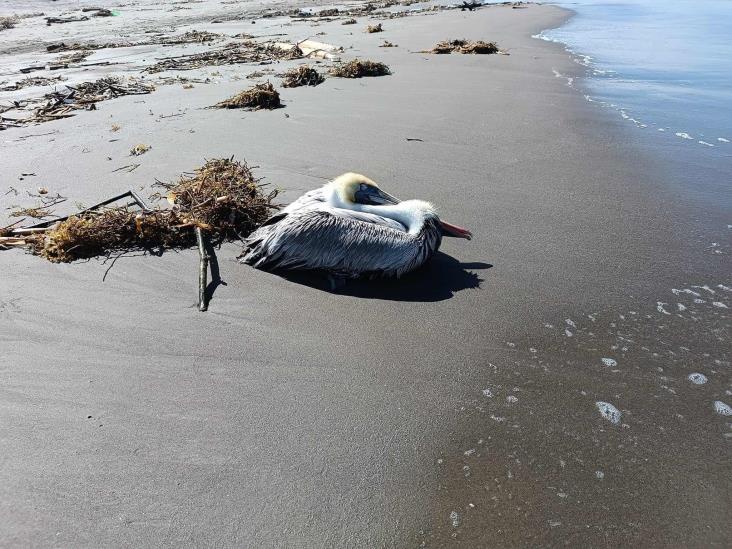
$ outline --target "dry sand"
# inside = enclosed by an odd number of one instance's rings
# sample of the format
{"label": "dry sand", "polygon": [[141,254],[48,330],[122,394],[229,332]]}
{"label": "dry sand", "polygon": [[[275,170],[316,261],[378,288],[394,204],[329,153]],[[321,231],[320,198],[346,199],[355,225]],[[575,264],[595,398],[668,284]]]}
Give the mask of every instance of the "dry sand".
{"label": "dry sand", "polygon": [[[102,282],[107,265],[97,261],[57,266],[18,251],[0,252],[0,394],[0,520],[3,546],[65,546],[440,547],[454,541],[468,547],[560,545],[587,546],[724,546],[730,543],[729,419],[715,413],[714,401],[732,403],[729,394],[729,275],[723,255],[708,247],[724,212],[682,199],[659,165],[632,146],[622,128],[553,74],[579,75],[581,70],[560,47],[530,38],[543,28],[561,24],[568,14],[556,8],[533,5],[519,10],[503,7],[383,20],[384,33],[364,34],[365,17],[356,25],[298,23],[283,27],[284,18],[189,27],[231,33],[260,26],[298,38],[325,31],[318,39],[348,47],[342,57],[362,56],[389,63],[393,76],[359,80],[329,79],[318,87],[280,90],[286,109],[256,113],[202,109],[252,84],[242,78],[260,67],[240,65],[183,73],[212,83],[161,87],[152,95],[108,101],[71,119],[2,132],[1,176],[22,194],[0,196],[3,209],[40,185],[86,204],[189,171],[208,158],[234,155],[249,162],[289,200],[346,170],[363,171],[397,196],[426,198],[437,204],[445,218],[473,230],[473,242],[449,240],[428,267],[403,281],[355,285],[338,294],[237,264],[237,245],[225,245],[217,254],[222,279],[206,314],[196,311],[196,251],[120,259]],[[432,56],[414,52],[455,37],[497,41],[511,56]],[[617,425],[600,416],[596,401],[612,403],[623,414]],[[131,159],[129,149],[140,142],[153,146],[145,155]],[[693,371],[709,377],[702,386],[686,380]],[[132,173],[112,171],[131,162],[142,164]],[[400,47],[377,48],[386,39]],[[277,72],[299,62],[276,64]]]}

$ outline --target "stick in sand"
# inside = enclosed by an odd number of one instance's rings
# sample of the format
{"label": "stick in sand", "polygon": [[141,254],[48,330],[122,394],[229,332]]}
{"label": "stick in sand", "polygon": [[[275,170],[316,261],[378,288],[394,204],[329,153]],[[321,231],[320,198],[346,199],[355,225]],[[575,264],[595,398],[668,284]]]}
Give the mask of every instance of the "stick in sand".
{"label": "stick in sand", "polygon": [[209,257],[206,248],[206,237],[200,227],[195,227],[195,232],[197,241],[200,260],[199,267],[199,296],[198,307],[201,312],[207,311],[208,305],[206,301],[207,276]]}

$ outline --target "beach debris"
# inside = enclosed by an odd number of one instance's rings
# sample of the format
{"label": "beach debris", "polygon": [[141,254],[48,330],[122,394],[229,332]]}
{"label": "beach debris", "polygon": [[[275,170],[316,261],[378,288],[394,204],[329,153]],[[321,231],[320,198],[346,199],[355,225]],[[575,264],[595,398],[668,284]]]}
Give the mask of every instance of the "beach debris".
{"label": "beach debris", "polygon": [[28,217],[38,219],[42,219],[48,217],[52,215],[52,211],[46,208],[40,207],[31,207],[29,208],[19,208],[11,211],[9,214],[10,217]]}
{"label": "beach debris", "polygon": [[248,40],[243,42],[232,42],[219,49],[193,54],[163,58],[156,63],[146,68],[144,72],[153,73],[171,70],[191,70],[207,66],[217,66],[255,62],[264,63],[276,60],[287,60],[298,59],[303,56],[303,52],[295,44],[286,49],[280,47],[275,43],[259,43]]}
{"label": "beach debris", "polygon": [[461,5],[459,6],[461,11],[466,11],[464,10],[472,11],[480,7],[482,7],[482,4],[478,2],[473,1],[467,2],[468,1],[463,1]]}
{"label": "beach debris", "polygon": [[83,12],[91,12],[92,17],[106,17],[113,16],[115,13],[108,9],[95,7],[86,7],[81,10]]}
{"label": "beach debris", "polygon": [[113,123],[110,128],[111,133],[112,132],[116,132],[120,130],[121,128],[121,126],[119,124]]}
{"label": "beach debris", "polygon": [[84,16],[72,16],[70,17],[47,17],[45,18],[47,26],[51,26],[53,24],[61,24],[75,22],[88,21],[90,17]]}
{"label": "beach debris", "polygon": [[81,51],[75,51],[71,53],[64,54],[59,57],[57,61],[60,64],[70,64],[79,63],[84,60],[91,55],[92,51],[88,50],[83,50]]}
{"label": "beach debris", "polygon": [[[73,86],[66,84],[62,90],[56,90],[44,96],[45,103],[34,110],[32,115],[26,118],[11,120],[18,125],[23,125],[31,123],[39,123],[74,116],[78,110],[96,110],[96,103],[107,100],[128,95],[134,95],[149,94],[155,89],[152,85],[136,81],[123,82],[122,78],[112,77],[107,77],[91,82],[85,82]],[[0,118],[0,128],[6,123],[5,119]]]}
{"label": "beach debris", "polygon": [[209,245],[208,238],[200,226],[195,226],[194,231],[196,236],[197,246],[199,254],[199,269],[198,302],[198,307],[199,311],[204,312],[208,309],[207,294],[206,296],[207,282],[208,265],[210,258],[207,249]]}
{"label": "beach debris", "polygon": [[288,88],[303,86],[316,86],[324,82],[325,77],[313,67],[306,65],[301,65],[301,66],[290,69],[284,75],[282,86]]}
{"label": "beach debris", "polygon": [[348,25],[357,24],[357,20],[352,18],[344,20],[341,24],[344,25]]}
{"label": "beach debris", "polygon": [[[275,206],[272,202],[278,191],[266,193],[245,162],[229,158],[210,160],[191,174],[183,175],[178,182],[155,184],[163,191],[153,196],[159,200],[165,197],[172,207],[151,209],[132,190],[111,198],[73,215],[18,229],[3,228],[0,245],[9,244],[13,247],[24,245],[33,253],[53,262],[65,262],[136,250],[153,251],[189,247],[197,241],[193,228],[200,228],[211,242],[216,244],[246,236],[266,220]],[[132,199],[132,203],[115,207],[104,207],[126,198]]]}
{"label": "beach debris", "polygon": [[144,154],[150,150],[151,146],[144,144],[136,144],[130,151],[130,156],[140,156]]}
{"label": "beach debris", "polygon": [[0,30],[6,30],[14,28],[19,20],[19,16],[5,16],[0,18]]}
{"label": "beach debris", "polygon": [[265,70],[261,70],[255,71],[246,76],[247,79],[255,79],[263,77],[269,74],[275,73],[273,69],[263,69]]}
{"label": "beach debris", "polygon": [[229,109],[238,108],[242,108],[252,110],[269,109],[269,110],[282,107],[279,94],[270,82],[266,82],[254,86],[212,106],[212,108],[225,108]]}
{"label": "beach debris", "polygon": [[283,42],[276,42],[274,46],[285,51],[290,51],[294,49],[300,52],[301,57],[325,59],[328,60],[339,60],[335,54],[343,52],[343,48],[334,45],[313,40],[307,39],[294,44]]}
{"label": "beach debris", "polygon": [[398,47],[398,45],[394,44],[391,42],[387,40],[386,40],[378,47],[387,48]]}
{"label": "beach debris", "polygon": [[63,76],[56,76],[54,77],[27,77],[14,83],[15,84],[0,87],[0,91],[15,91],[29,87],[36,87],[50,85],[57,83],[63,80]]}
{"label": "beach debris", "polygon": [[499,53],[500,50],[495,42],[474,41],[470,41],[463,39],[450,40],[439,42],[433,49],[422,53],[445,54],[455,53],[464,54],[492,54]]}
{"label": "beach debris", "polygon": [[164,37],[156,41],[144,44],[145,45],[151,45],[156,42],[165,45],[177,45],[195,43],[201,43],[201,44],[214,41],[222,37],[222,35],[220,34],[207,31],[203,31],[191,30],[193,31],[188,31],[180,35],[169,37]]}
{"label": "beach debris", "polygon": [[388,75],[392,74],[389,68],[385,63],[356,59],[348,62],[337,64],[330,69],[329,73],[335,77],[350,78],[356,78]]}
{"label": "beach debris", "polygon": [[365,30],[366,33],[378,33],[383,31],[382,25],[383,24],[379,23],[376,25],[368,25]]}

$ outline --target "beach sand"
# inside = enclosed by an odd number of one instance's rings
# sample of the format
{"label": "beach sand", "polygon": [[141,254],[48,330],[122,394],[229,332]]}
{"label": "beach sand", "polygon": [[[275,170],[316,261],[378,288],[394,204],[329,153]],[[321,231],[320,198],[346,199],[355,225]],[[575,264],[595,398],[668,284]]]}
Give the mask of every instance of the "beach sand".
{"label": "beach sand", "polygon": [[[292,23],[283,18],[181,27],[224,32],[288,33],[283,39],[313,38],[348,48],[340,56],[377,59],[391,66],[392,76],[355,80],[330,78],[316,88],[280,89],[285,109],[254,112],[203,109],[252,85],[244,76],[263,67],[237,65],[180,73],[212,83],[162,86],[149,95],[107,101],[70,119],[2,132],[2,212],[41,185],[84,205],[190,171],[210,158],[235,156],[247,162],[288,201],[347,170],[365,173],[397,197],[430,199],[445,219],[473,230],[473,241],[447,239],[429,266],[400,281],[355,284],[336,294],[302,278],[290,280],[236,263],[239,246],[228,243],[216,252],[222,280],[206,313],[196,311],[198,252],[120,258],[102,281],[109,264],[95,260],[58,266],[17,250],[0,252],[0,351],[2,370],[0,509],[4,546],[442,547],[454,543],[468,547],[545,546],[727,546],[730,541],[729,419],[715,412],[715,400],[732,404],[729,394],[729,308],[732,304],[726,249],[713,246],[725,212],[682,199],[660,164],[633,145],[620,121],[612,119],[554,74],[578,77],[583,71],[560,46],[530,38],[542,29],[561,24],[570,14],[550,6],[529,5],[525,10],[503,6],[383,20],[384,33],[365,34],[366,16],[357,25]],[[461,37],[495,41],[511,55],[431,55],[419,53],[441,40]],[[153,147],[139,158],[128,154],[138,142]],[[615,406],[622,416],[602,415],[598,402]],[[699,386],[686,378],[697,371],[709,379]],[[103,67],[90,70],[88,81],[106,73]],[[139,162],[134,172],[112,170]],[[278,72],[298,61],[275,64]],[[384,39],[399,47],[378,48]]]}

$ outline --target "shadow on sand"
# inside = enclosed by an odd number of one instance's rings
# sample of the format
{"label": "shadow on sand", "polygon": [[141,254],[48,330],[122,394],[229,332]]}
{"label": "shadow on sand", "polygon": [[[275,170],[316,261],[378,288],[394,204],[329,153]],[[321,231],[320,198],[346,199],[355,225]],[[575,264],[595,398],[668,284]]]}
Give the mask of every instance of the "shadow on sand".
{"label": "shadow on sand", "polygon": [[369,280],[347,280],[343,286],[333,290],[329,279],[321,273],[313,272],[274,272],[289,281],[331,293],[369,299],[415,302],[434,302],[448,299],[461,290],[480,288],[483,279],[470,270],[490,269],[493,265],[481,262],[463,263],[439,251],[425,266],[399,279]]}

